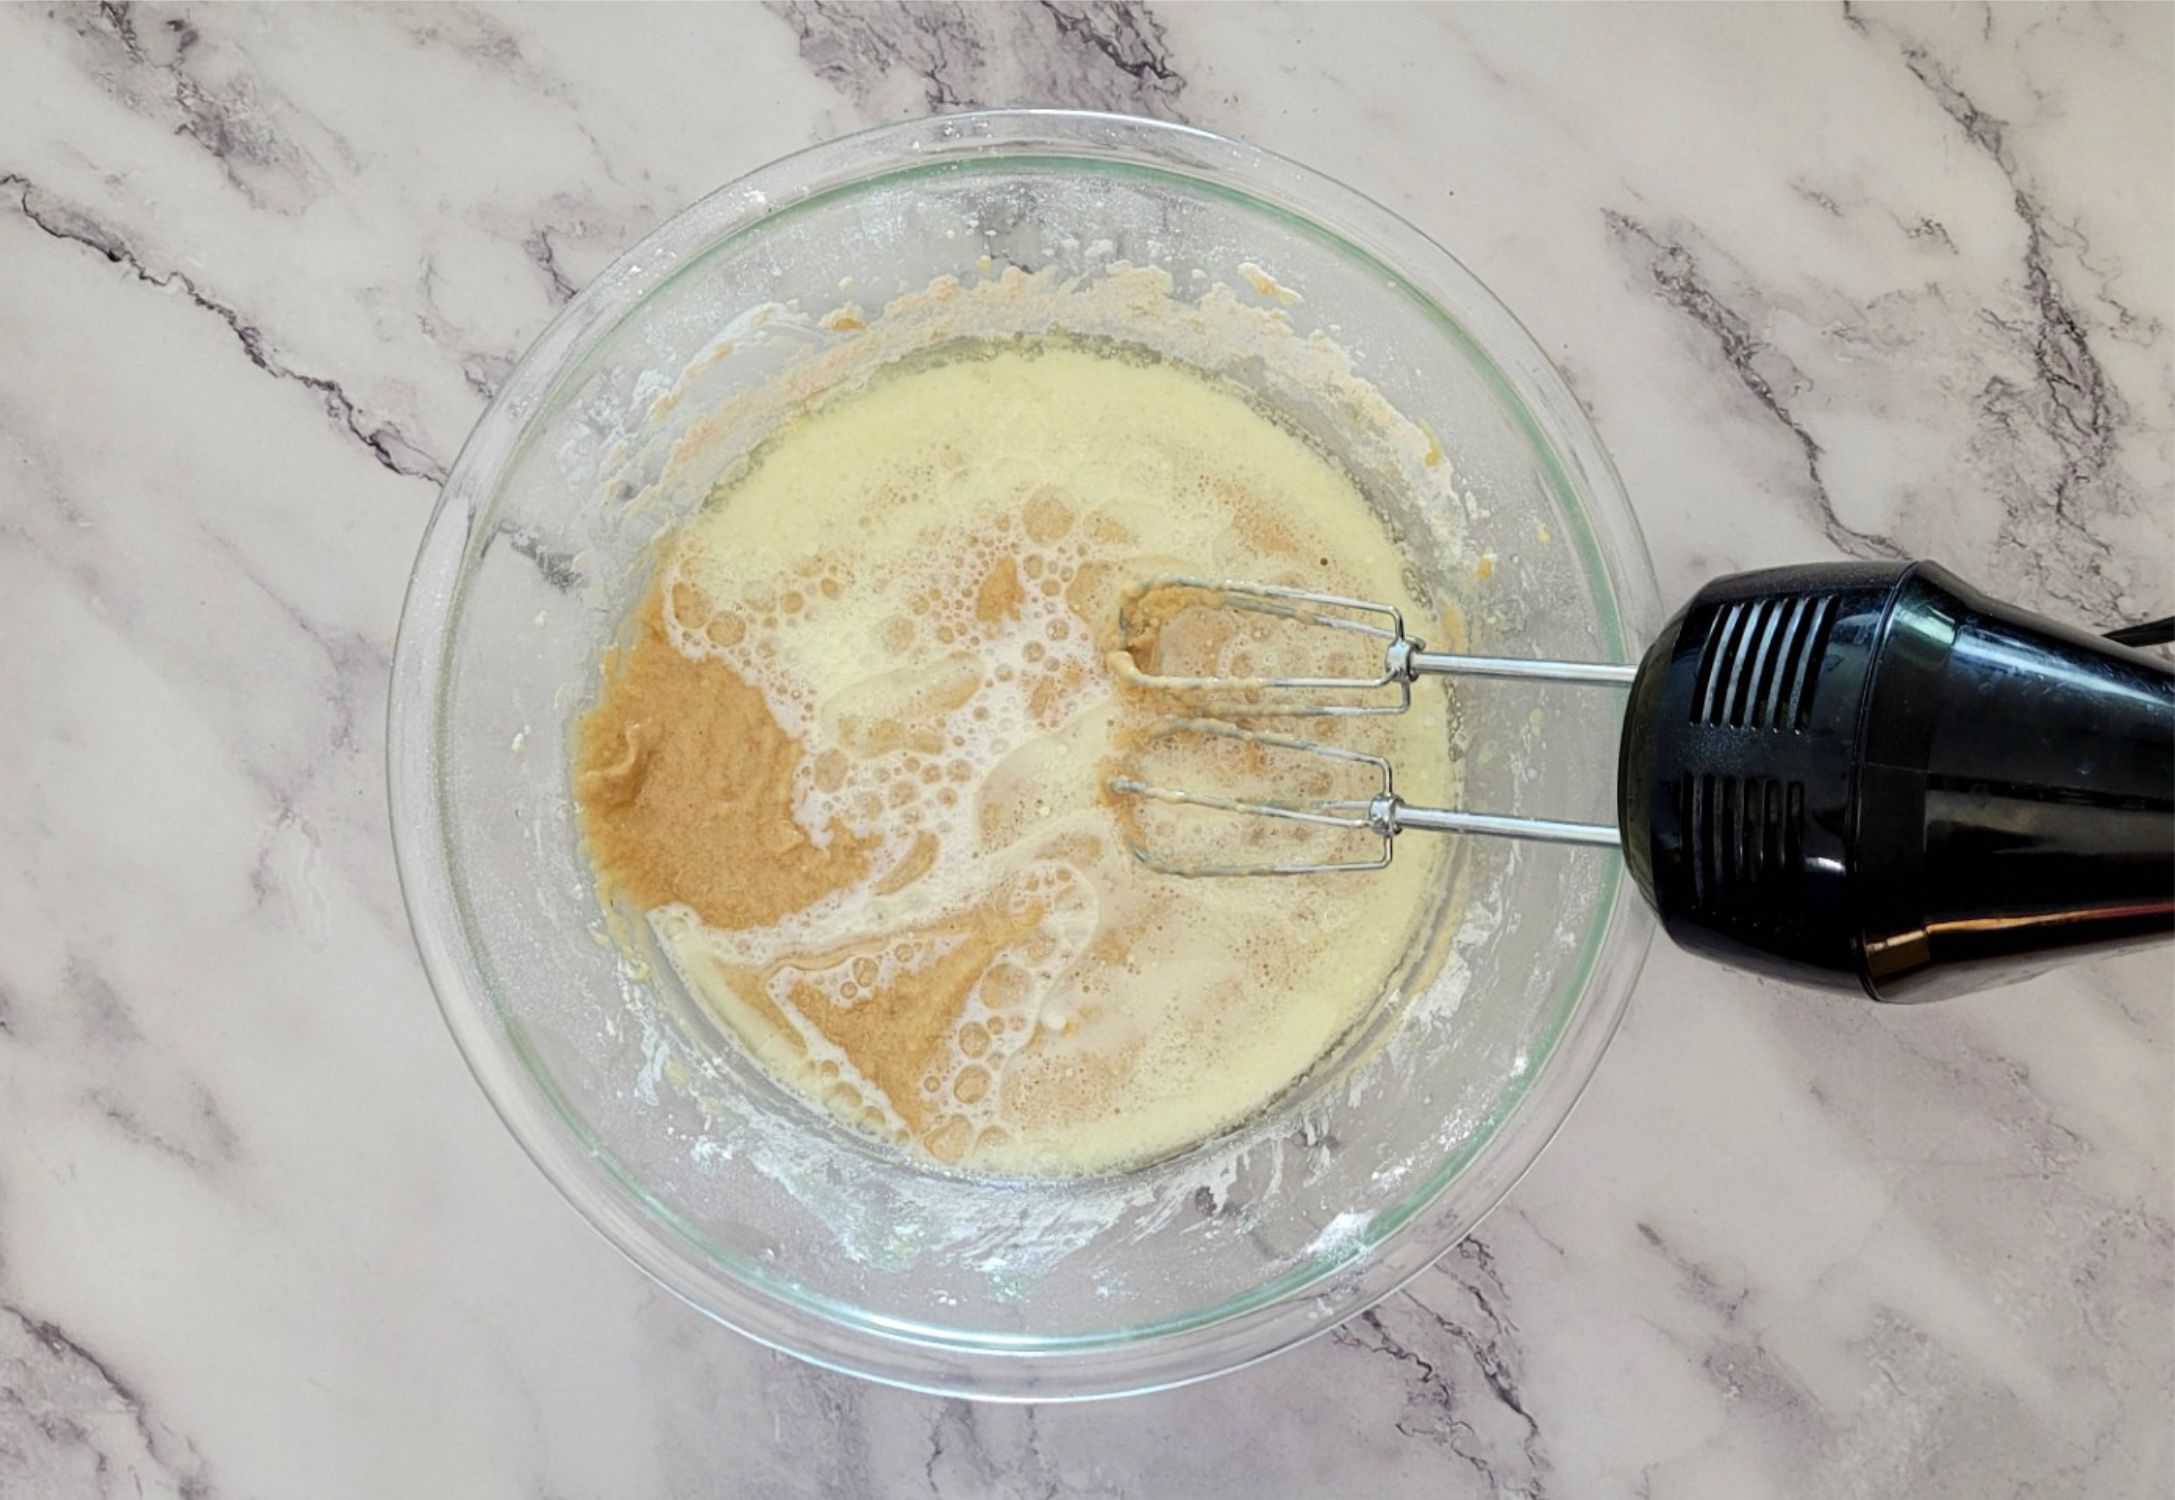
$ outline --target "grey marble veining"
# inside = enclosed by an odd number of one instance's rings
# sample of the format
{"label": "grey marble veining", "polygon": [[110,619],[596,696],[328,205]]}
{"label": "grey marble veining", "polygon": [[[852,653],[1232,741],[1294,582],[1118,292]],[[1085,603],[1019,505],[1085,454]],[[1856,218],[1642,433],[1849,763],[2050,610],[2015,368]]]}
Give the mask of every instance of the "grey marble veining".
{"label": "grey marble veining", "polygon": [[759,9],[19,6],[0,11],[0,710],[0,1488],[0,1496],[723,1495],[2137,1496],[2175,1489],[2175,1026],[2166,953],[2081,968],[1968,1001],[1893,1014],[1806,996],[1657,951],[1620,1039],[1562,1138],[1481,1232],[1371,1314],[1262,1367],[1171,1395],[1081,1408],[984,1408],[865,1387],[754,1348],[658,1292],[565,1209],[497,1125],[446,1040],[410,947],[388,851],[381,773],[383,691],[403,580],[439,478],[512,361],[576,289],[663,216],[755,164],[858,125],[978,104],[1051,103],[1141,112],[1243,136],[1360,186],[1455,251],[1524,318],[1586,403],[1633,491],[1669,595],[1718,570],[1824,556],[1932,555],[2022,602],[2097,628],[2175,610],[2174,13],[2164,7],[1517,8],[1098,4],[855,6],[799,0]]}

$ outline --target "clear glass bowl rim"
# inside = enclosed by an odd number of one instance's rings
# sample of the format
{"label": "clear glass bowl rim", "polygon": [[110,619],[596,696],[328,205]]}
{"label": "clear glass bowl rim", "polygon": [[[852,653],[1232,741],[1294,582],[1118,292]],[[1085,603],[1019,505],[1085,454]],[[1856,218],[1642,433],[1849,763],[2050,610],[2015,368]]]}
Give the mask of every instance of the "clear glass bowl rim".
{"label": "clear glass bowl rim", "polygon": [[1622,1018],[1655,925],[1633,886],[1613,869],[1584,946],[1588,961],[1526,1086],[1492,1130],[1436,1172],[1400,1208],[1383,1212],[1353,1250],[1264,1297],[1250,1287],[1181,1326],[1035,1339],[856,1318],[740,1280],[639,1204],[648,1197],[566,1116],[513,1041],[469,943],[454,887],[439,773],[445,663],[474,528],[535,421],[614,329],[684,267],[780,211],[817,195],[946,162],[1058,156],[1097,166],[1132,165],[1236,196],[1308,226],[1384,268],[1490,370],[1563,472],[1556,475],[1608,630],[1624,652],[1659,625],[1658,593],[1648,552],[1618,474],[1569,388],[1516,318],[1457,260],[1407,221],[1358,192],[1286,158],[1195,128],[1124,115],[1008,108],[878,126],[781,158],[711,193],[662,225],[583,289],[528,349],[469,436],[443,486],[411,574],[396,639],[388,706],[388,789],[396,864],[414,937],[445,1022],[476,1080],[516,1141],[580,1214],[652,1278],[706,1315],[768,1346],[829,1368],[928,1393],[1032,1401],[1082,1399],[1168,1388],[1242,1367],[1318,1334],[1391,1294],[1468,1234],[1532,1165],[1582,1093]]}

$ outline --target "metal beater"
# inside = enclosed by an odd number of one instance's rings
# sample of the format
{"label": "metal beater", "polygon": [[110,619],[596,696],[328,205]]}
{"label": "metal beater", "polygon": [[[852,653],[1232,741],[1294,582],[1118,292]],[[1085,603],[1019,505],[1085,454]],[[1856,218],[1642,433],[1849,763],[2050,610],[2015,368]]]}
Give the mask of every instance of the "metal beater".
{"label": "metal beater", "polygon": [[[1402,612],[1392,605],[1297,588],[1166,574],[1129,587],[1120,602],[1120,644],[1136,643],[1134,610],[1152,595],[1183,590],[1217,606],[1371,638],[1382,643],[1383,671],[1374,677],[1280,676],[1250,678],[1157,675],[1129,669],[1122,675],[1137,686],[1180,694],[1197,702],[1202,715],[1169,720],[1149,737],[1200,734],[1248,742],[1370,769],[1379,779],[1379,791],[1369,797],[1309,802],[1235,799],[1193,790],[1152,785],[1130,776],[1114,777],[1109,788],[1120,795],[1379,835],[1381,853],[1374,859],[1221,864],[1174,859],[1136,844],[1135,858],[1162,873],[1185,877],[1312,874],[1388,867],[1397,833],[1413,830],[1505,836],[1568,844],[1619,848],[1619,829],[1605,825],[1408,805],[1395,792],[1393,766],[1383,757],[1323,743],[1243,728],[1222,717],[1363,717],[1402,714],[1412,705],[1412,684],[1422,676],[1461,676],[1630,687],[1639,669],[1632,665],[1505,658],[1434,652],[1406,631]],[[1260,701],[1258,693],[1302,692],[1363,693],[1395,688],[1395,699],[1369,703]],[[1352,615],[1369,615],[1387,623],[1371,624]]]}

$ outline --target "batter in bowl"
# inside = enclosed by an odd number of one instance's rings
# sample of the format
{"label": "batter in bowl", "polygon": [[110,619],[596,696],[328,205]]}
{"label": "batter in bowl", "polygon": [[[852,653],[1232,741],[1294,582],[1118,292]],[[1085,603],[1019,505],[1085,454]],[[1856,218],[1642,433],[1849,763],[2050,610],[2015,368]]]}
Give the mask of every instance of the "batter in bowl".
{"label": "batter in bowl", "polygon": [[[578,732],[574,780],[585,844],[605,899],[646,917],[685,983],[771,1072],[853,1124],[962,1170],[1044,1174],[1106,1171],[1166,1155],[1248,1118],[1287,1089],[1377,1004],[1434,901],[1436,841],[1418,843],[1378,875],[1183,881],[1149,872],[1126,852],[1137,809],[1107,793],[1107,779],[1165,711],[1111,671],[1121,590],[1166,571],[1250,578],[1396,601],[1421,619],[1391,535],[1346,474],[1231,388],[1143,353],[1051,339],[957,345],[899,366],[801,416],[770,438],[660,550],[655,576]],[[1304,722],[1307,733],[1390,754],[1413,801],[1448,801],[1452,770],[1443,720],[1421,710],[1394,719]],[[1161,671],[1260,671],[1255,652],[1313,648],[1255,639],[1220,613],[1196,612],[1163,631]],[[1297,770],[1182,740],[1154,742],[1160,774],[1239,790],[1352,792],[1292,783]],[[1180,832],[1217,841],[1263,837],[1228,820]]]}

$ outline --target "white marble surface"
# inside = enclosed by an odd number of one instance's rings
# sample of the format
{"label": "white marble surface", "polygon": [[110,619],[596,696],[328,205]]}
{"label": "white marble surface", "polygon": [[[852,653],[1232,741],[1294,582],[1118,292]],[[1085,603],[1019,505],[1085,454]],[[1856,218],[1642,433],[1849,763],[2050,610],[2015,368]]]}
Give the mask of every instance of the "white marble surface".
{"label": "white marble surface", "polygon": [[715,184],[818,137],[935,108],[1023,100],[1134,109],[1243,135],[1349,180],[1424,226],[1511,302],[1569,374],[1626,474],[1671,597],[1714,570],[1829,555],[1930,554],[2025,602],[2098,627],[2175,608],[2175,232],[2170,10],[1081,7],[241,9],[28,5],[0,9],[0,1196],[0,1496],[946,1496],[2133,1496],[2175,1488],[2175,1023],[2165,950],[1949,1005],[1887,1013],[1752,982],[1658,950],[1621,1038],[1563,1137],[1479,1235],[1361,1322],[1266,1366],[1178,1394],[1086,1408],[983,1409],[872,1388],[759,1351],[655,1290],[562,1205],[493,1119],[442,1030],[408,939],[389,856],[380,758],[387,655],[408,562],[446,464],[507,366],[575,288],[646,228]]}

